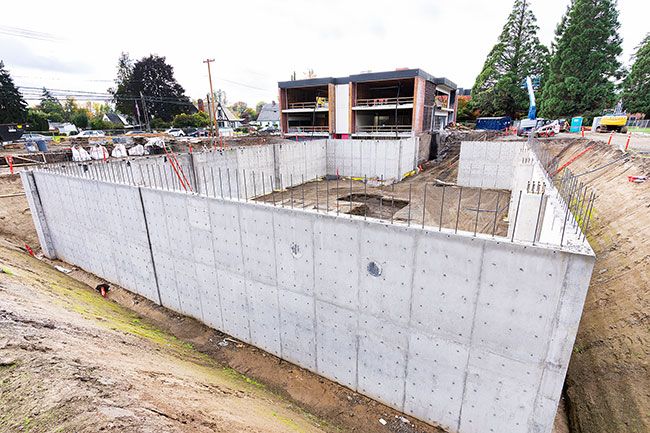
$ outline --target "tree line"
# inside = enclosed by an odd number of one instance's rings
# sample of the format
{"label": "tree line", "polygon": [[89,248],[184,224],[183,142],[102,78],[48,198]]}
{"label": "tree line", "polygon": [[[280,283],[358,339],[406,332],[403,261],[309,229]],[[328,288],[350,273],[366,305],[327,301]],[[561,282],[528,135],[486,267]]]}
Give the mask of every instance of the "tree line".
{"label": "tree line", "polygon": [[551,118],[580,115],[590,118],[602,114],[603,110],[612,109],[620,99],[627,112],[650,114],[650,34],[646,35],[636,49],[632,59],[632,65],[629,71],[625,70],[619,60],[622,40],[619,34],[620,26],[616,0],[571,0],[555,31],[553,42],[549,48],[540,43],[537,34],[539,29],[528,0],[515,0],[511,11],[496,43],[488,55],[472,89],[470,101],[463,103],[459,113],[459,121],[478,115],[524,117],[528,109],[528,97],[524,82],[529,75],[539,80],[539,87],[536,91],[540,116]]}
{"label": "tree line", "polygon": [[[134,124],[145,124],[145,115],[153,128],[182,127],[205,127],[211,123],[207,112],[199,112],[194,104],[186,94],[184,89],[176,80],[172,66],[167,63],[165,57],[154,55],[146,56],[136,61],[132,60],[127,53],[122,53],[118,59],[117,72],[114,86],[107,90],[116,111],[130,118]],[[79,128],[111,129],[124,127],[104,121],[104,115],[112,110],[108,104],[95,104],[90,108],[80,107],[72,97],[68,97],[62,102],[49,91],[43,87],[40,103],[33,107],[29,107],[8,71],[0,60],[0,123],[27,123],[32,131],[48,131],[48,122],[71,122]],[[229,106],[230,110],[245,123],[256,119],[263,102],[259,102],[255,108],[247,106],[245,102],[239,101]],[[225,107],[226,101],[224,97],[220,101]]]}

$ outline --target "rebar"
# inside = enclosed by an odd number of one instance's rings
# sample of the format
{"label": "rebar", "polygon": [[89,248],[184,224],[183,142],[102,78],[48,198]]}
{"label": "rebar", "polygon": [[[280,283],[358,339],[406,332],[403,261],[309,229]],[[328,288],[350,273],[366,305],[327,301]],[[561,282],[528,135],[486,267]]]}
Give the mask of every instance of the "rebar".
{"label": "rebar", "polygon": [[426,207],[427,189],[427,184],[425,181],[424,186],[423,200],[422,217],[422,228],[424,228],[424,224]]}
{"label": "rebar", "polygon": [[459,195],[457,207],[457,215],[455,227],[455,233],[457,233],[458,229],[460,214],[461,205],[462,197],[462,193],[463,189],[461,185],[459,192]]}
{"label": "rebar", "polygon": [[519,193],[516,211],[515,218],[513,224],[513,229],[512,233],[511,242],[514,242],[514,239],[516,231],[516,227],[518,218],[520,204],[521,202],[522,192],[520,189]]}

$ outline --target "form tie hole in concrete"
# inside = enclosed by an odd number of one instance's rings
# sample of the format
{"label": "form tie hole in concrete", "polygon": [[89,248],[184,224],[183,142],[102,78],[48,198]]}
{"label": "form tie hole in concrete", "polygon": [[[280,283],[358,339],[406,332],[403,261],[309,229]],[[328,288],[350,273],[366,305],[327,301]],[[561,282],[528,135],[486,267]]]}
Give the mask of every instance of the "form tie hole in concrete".
{"label": "form tie hole in concrete", "polygon": [[372,261],[368,263],[367,268],[368,273],[372,276],[377,277],[381,276],[382,274],[382,269],[380,265],[376,262]]}
{"label": "form tie hole in concrete", "polygon": [[302,255],[299,244],[293,243],[292,243],[290,248],[291,250],[291,252],[294,258],[300,258]]}

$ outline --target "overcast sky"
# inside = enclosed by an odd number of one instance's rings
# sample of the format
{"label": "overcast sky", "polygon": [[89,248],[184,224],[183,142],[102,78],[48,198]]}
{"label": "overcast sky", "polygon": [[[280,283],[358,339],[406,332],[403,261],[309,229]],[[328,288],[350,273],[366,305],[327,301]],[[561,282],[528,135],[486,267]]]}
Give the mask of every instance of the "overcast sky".
{"label": "overcast sky", "polygon": [[[288,80],[294,70],[299,78],[312,68],[318,77],[342,76],[370,70],[379,71],[404,67],[421,68],[433,75],[447,77],[461,87],[471,87],[489,51],[495,42],[511,9],[513,0],[398,0],[280,0],[152,2],[114,0],[107,2],[33,0],[2,2],[3,19],[0,25],[0,56],[19,85],[102,92],[113,84],[118,56],[124,50],[136,59],[152,53],[164,56],[174,68],[177,79],[192,99],[204,97],[209,88],[205,58],[213,58],[213,79],[215,87],[226,91],[230,103],[241,100],[250,104],[277,99],[277,81]],[[618,0],[624,52],[621,59],[626,65],[634,49],[649,30],[650,1],[646,0]],[[569,0],[532,0],[532,6],[538,20],[541,42],[550,44],[556,24],[565,10]],[[38,36],[21,30],[46,33]]]}

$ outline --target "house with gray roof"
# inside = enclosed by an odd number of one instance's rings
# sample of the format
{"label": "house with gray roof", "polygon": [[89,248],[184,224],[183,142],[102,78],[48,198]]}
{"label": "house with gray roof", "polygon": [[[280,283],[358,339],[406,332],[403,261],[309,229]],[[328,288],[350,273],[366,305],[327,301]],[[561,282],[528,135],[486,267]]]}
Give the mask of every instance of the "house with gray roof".
{"label": "house with gray roof", "polygon": [[261,109],[256,121],[262,128],[273,127],[279,129],[280,123],[280,113],[279,106],[274,100],[270,103],[264,104]]}

